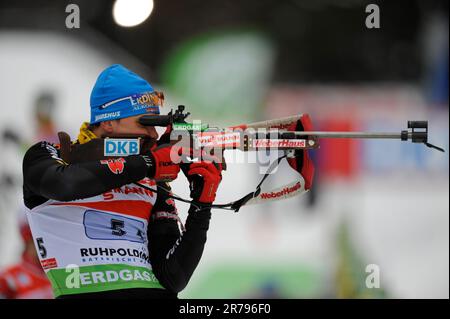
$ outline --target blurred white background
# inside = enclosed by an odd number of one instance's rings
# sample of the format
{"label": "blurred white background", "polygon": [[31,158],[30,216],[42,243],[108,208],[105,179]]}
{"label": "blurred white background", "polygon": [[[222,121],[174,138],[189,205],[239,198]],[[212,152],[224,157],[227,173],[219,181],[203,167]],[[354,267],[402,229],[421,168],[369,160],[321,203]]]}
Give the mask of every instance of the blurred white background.
{"label": "blurred white background", "polygon": [[[324,141],[320,149],[314,152],[316,172],[313,194],[268,204],[243,207],[240,212],[214,211],[204,255],[187,289],[181,293],[181,297],[214,298],[278,297],[293,298],[449,298],[449,181],[448,64],[448,16],[430,8],[422,21],[409,17],[405,27],[407,36],[397,41],[382,43],[383,33],[396,28],[398,22],[389,11],[392,7],[382,8],[386,15],[378,38],[356,23],[349,26],[357,29],[356,47],[361,46],[360,53],[348,46],[325,54],[336,58],[322,67],[320,57],[330,38],[311,44],[315,51],[295,33],[301,26],[280,22],[288,12],[278,13],[278,33],[247,33],[247,23],[229,22],[206,31],[205,35],[185,20],[178,23],[191,33],[176,36],[177,26],[167,26],[166,34],[149,22],[140,29],[123,29],[99,22],[102,15],[87,14],[79,33],[63,28],[58,29],[0,24],[0,90],[1,94],[0,145],[4,159],[0,172],[0,267],[12,265],[20,259],[22,245],[17,227],[21,209],[21,162],[25,150],[41,137],[35,114],[39,96],[45,93],[52,96],[51,114],[54,132],[63,130],[75,138],[82,122],[89,120],[89,98],[92,87],[101,70],[112,63],[120,63],[147,78],[153,86],[165,92],[167,105],[164,112],[179,104],[187,104],[193,118],[221,126],[304,113],[310,113],[317,130],[399,131],[406,128],[406,120],[429,120],[429,141],[445,148],[446,154],[402,141]],[[232,163],[233,154],[227,151],[228,167],[218,193],[217,203],[232,201],[253,190],[261,176],[256,164]],[[301,17],[310,12],[338,12],[337,16],[346,10],[321,0],[313,11],[308,5],[296,7]],[[282,43],[301,42],[302,62],[280,60],[285,49]],[[380,266],[381,289],[367,289],[365,267],[370,264]],[[292,176],[286,162],[265,184],[270,188],[287,183]],[[182,176],[172,184],[174,192],[185,198],[189,197],[187,180]],[[163,4],[156,4],[150,19],[163,19]],[[371,60],[367,58],[367,48],[374,46],[371,42],[382,44]],[[318,40],[317,32],[302,28],[301,36]],[[336,34],[347,29],[330,19],[326,28],[336,28]],[[177,202],[182,221],[186,218],[187,204]],[[364,2],[348,9],[364,16]],[[358,69],[363,64],[375,73],[366,76]],[[411,12],[416,15],[424,2],[417,1]],[[90,11],[88,3],[80,1],[82,13]],[[362,60],[353,60],[345,54],[351,51]],[[422,52],[419,57],[409,53],[411,48]],[[12,12],[8,6],[2,5],[0,12]],[[217,13],[222,10],[213,6],[207,10]],[[159,43],[174,39],[166,48]],[[241,20],[254,21],[256,15]],[[308,58],[315,63],[308,69]],[[240,42],[240,28],[245,31]]]}

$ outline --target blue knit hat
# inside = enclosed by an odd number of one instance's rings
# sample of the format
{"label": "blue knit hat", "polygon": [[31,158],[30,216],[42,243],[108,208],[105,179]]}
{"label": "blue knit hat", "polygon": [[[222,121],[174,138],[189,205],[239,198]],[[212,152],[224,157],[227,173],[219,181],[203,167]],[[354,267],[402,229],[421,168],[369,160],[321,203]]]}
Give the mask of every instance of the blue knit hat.
{"label": "blue knit hat", "polygon": [[105,69],[99,76],[91,93],[90,101],[91,113],[90,123],[92,124],[110,120],[114,120],[142,114],[160,114],[159,106],[162,106],[164,96],[160,93],[155,91],[149,83],[139,76],[119,64],[114,64]]}

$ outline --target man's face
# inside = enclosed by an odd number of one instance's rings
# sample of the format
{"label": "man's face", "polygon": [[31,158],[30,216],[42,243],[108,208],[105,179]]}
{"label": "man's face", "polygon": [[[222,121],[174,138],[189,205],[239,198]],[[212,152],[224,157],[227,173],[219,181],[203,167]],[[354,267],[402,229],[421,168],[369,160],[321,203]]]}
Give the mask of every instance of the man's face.
{"label": "man's face", "polygon": [[143,116],[148,114],[140,115],[119,119],[119,120],[111,121],[111,132],[107,132],[112,135],[119,134],[133,134],[137,135],[146,136],[152,139],[158,139],[159,136],[156,130],[153,126],[143,126],[138,122],[139,118]]}

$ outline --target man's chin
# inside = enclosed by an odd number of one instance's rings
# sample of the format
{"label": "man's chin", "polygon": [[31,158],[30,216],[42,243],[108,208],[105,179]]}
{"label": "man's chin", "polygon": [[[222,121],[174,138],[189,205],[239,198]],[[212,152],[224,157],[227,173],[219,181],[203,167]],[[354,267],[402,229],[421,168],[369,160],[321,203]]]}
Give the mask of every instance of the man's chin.
{"label": "man's chin", "polygon": [[155,139],[150,136],[146,134],[138,133],[106,133],[101,136],[103,138],[137,138],[148,139],[152,139],[156,141],[156,139]]}

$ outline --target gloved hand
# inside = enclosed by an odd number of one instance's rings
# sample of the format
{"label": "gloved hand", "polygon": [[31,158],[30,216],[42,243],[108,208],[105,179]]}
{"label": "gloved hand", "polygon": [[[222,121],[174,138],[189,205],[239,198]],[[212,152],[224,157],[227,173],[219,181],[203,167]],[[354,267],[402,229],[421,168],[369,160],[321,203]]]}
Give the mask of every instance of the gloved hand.
{"label": "gloved hand", "polygon": [[[303,150],[295,150],[295,158],[287,158],[289,165],[295,170],[301,174],[305,181],[305,189],[310,189],[312,185],[313,181],[314,173],[314,165],[307,150],[305,149]],[[312,123],[310,118],[308,114],[303,114],[300,119],[290,125],[287,129],[289,131],[313,131]]]}
{"label": "gloved hand", "polygon": [[206,161],[202,161],[188,164],[182,164],[182,168],[189,182],[191,191],[190,195],[193,200],[203,203],[208,203],[210,204],[214,202],[216,196],[216,192],[222,179],[222,164],[216,162]]}
{"label": "gloved hand", "polygon": [[147,172],[147,177],[152,178],[158,181],[171,181],[177,178],[178,174],[180,170],[179,161],[180,157],[178,154],[178,148],[168,144],[164,144],[156,147],[156,146],[150,151],[142,155],[147,164],[148,169]]}

